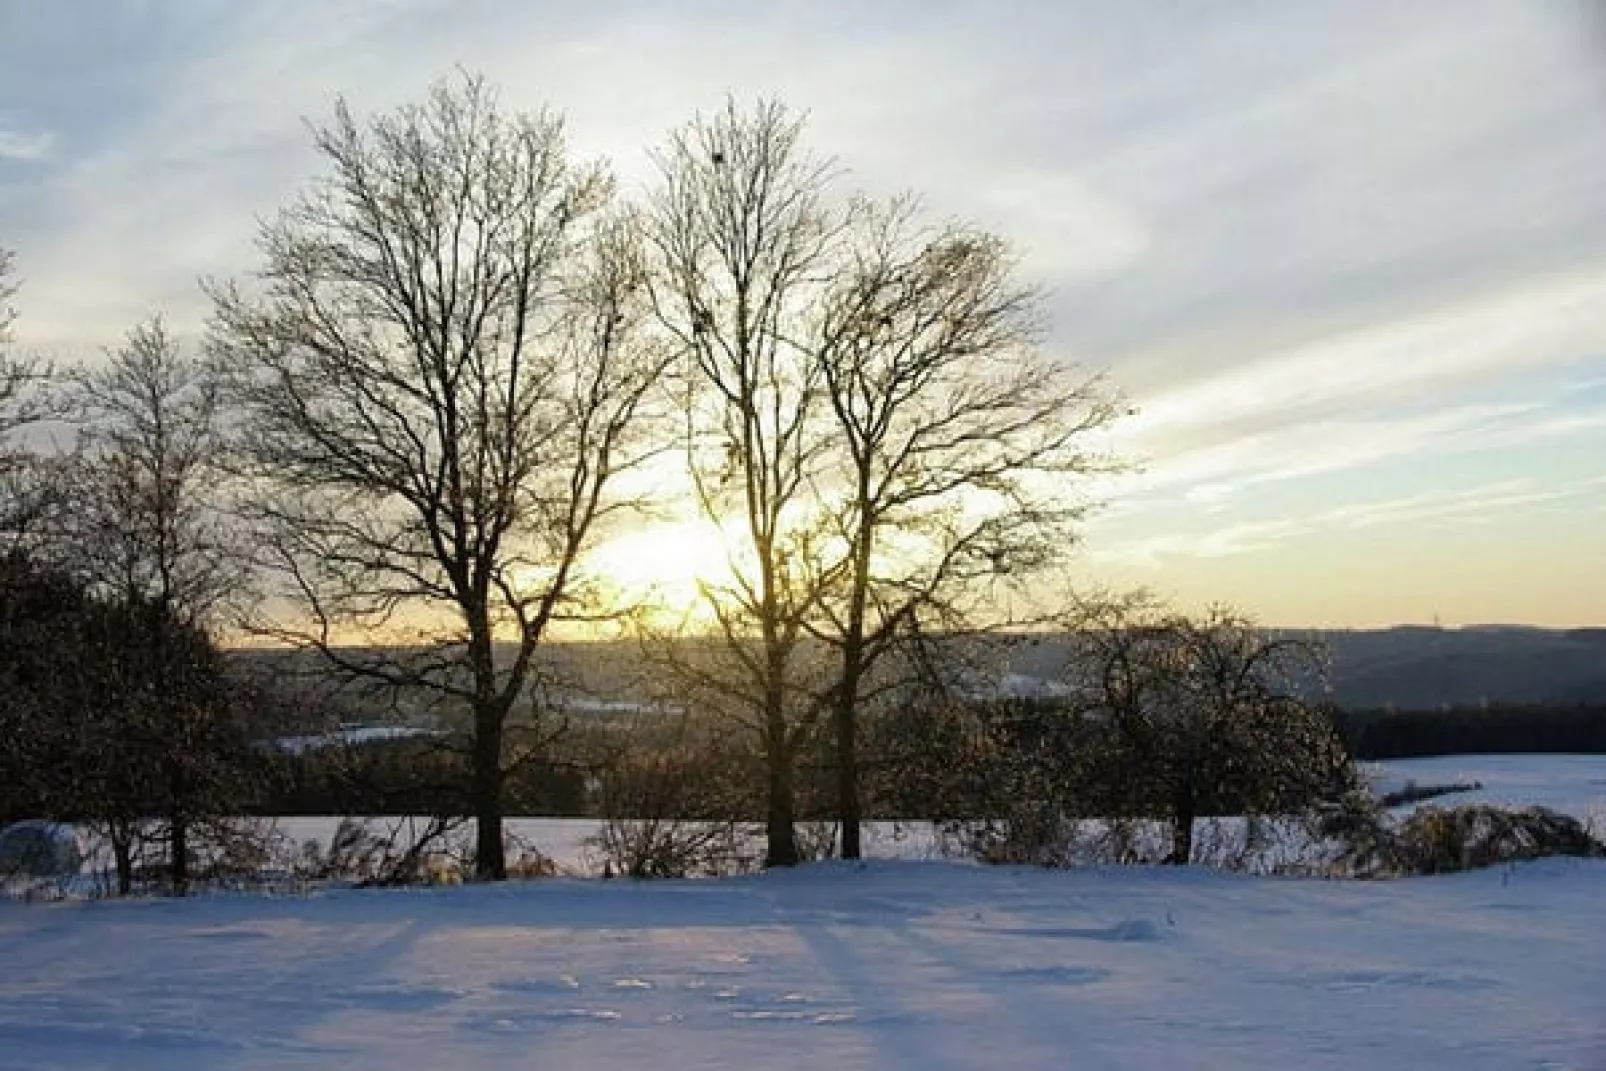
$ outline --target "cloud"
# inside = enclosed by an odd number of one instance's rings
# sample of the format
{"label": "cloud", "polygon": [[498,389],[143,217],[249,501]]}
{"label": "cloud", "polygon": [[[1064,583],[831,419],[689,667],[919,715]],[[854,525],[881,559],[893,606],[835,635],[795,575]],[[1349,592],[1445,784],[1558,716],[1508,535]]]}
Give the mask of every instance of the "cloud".
{"label": "cloud", "polygon": [[[488,72],[515,107],[550,101],[570,114],[578,147],[612,154],[629,177],[646,173],[643,149],[695,109],[717,105],[725,92],[776,94],[811,113],[816,144],[852,167],[851,181],[879,190],[920,189],[937,213],[973,217],[1000,228],[1023,248],[1028,271],[1061,290],[1061,333],[1068,346],[1147,391],[1150,353],[1166,380],[1235,363],[1258,341],[1240,334],[1208,354],[1197,345],[1225,314],[1323,319],[1334,304],[1364,304],[1374,284],[1397,299],[1440,284],[1445,261],[1487,274],[1536,243],[1581,242],[1606,215],[1606,199],[1578,179],[1606,160],[1606,145],[1578,98],[1597,82],[1559,13],[1472,1],[1394,9],[1360,20],[1342,3],[1230,15],[1183,9],[1165,16],[1089,3],[1024,7],[1001,19],[989,4],[829,4],[741,11],[711,0],[666,8],[634,2],[597,11],[479,0],[328,4],[289,0],[267,7],[186,3],[121,7],[99,46],[56,4],[33,9],[20,24],[30,77],[94,63],[95,81],[63,77],[51,92],[53,124],[97,129],[92,148],[15,215],[48,221],[28,242],[36,287],[28,329],[63,341],[103,320],[114,325],[143,289],[164,300],[191,291],[195,272],[245,257],[252,216],[281,201],[311,168],[299,117],[323,115],[338,92],[364,110],[399,104],[460,62]],[[1466,257],[1444,243],[1474,231],[1499,244]],[[117,315],[94,316],[97,294],[110,293]],[[1504,78],[1545,70],[1520,94]],[[119,299],[129,265],[143,281]]]}
{"label": "cloud", "polygon": [[37,131],[27,132],[10,127],[0,119],[0,161],[32,162],[45,159],[50,153],[55,141],[55,135],[49,131]]}
{"label": "cloud", "polygon": [[1432,458],[1507,455],[1545,442],[1598,433],[1606,424],[1606,397],[1597,397],[1600,370],[1606,369],[1606,323],[1596,311],[1606,305],[1606,267],[1589,265],[1567,275],[1533,280],[1511,290],[1474,296],[1408,316],[1332,334],[1230,365],[1138,401],[1140,414],[1120,426],[1111,440],[1116,452],[1145,461],[1144,472],[1112,484],[1114,494],[1172,497],[1218,507],[1248,491],[1392,463],[1420,464]]}
{"label": "cloud", "polygon": [[1365,500],[1330,509],[1267,519],[1224,523],[1196,531],[1172,532],[1123,541],[1116,545],[1094,546],[1089,555],[1094,561],[1156,569],[1172,559],[1209,559],[1259,553],[1303,537],[1445,521],[1475,523],[1498,518],[1512,510],[1580,503],[1589,510],[1606,486],[1606,476],[1567,487],[1545,487],[1532,479],[1507,480],[1460,490],[1433,491],[1404,496]]}
{"label": "cloud", "polygon": [[1024,250],[1023,270],[1034,276],[1062,284],[1112,276],[1133,266],[1153,247],[1154,236],[1143,218],[1128,206],[1103,193],[1081,176],[1037,170],[1001,173],[967,192],[937,188],[932,198],[943,204],[966,207],[979,223],[1007,235],[1015,235]]}
{"label": "cloud", "polygon": [[1598,311],[1606,305],[1606,266],[1556,278],[1324,338],[1287,351],[1239,363],[1216,374],[1145,401],[1132,431],[1154,435],[1186,433],[1204,427],[1236,426],[1271,416],[1286,422],[1319,413],[1418,398],[1488,380],[1514,370],[1577,360],[1592,353],[1606,353],[1606,323]]}
{"label": "cloud", "polygon": [[1158,480],[1185,487],[1184,496],[1190,502],[1215,505],[1268,484],[1302,480],[1407,459],[1418,465],[1431,457],[1505,451],[1546,441],[1590,433],[1606,428],[1606,411],[1547,416],[1539,403],[1460,406],[1426,414],[1387,418],[1342,420],[1290,426],[1273,433],[1190,454],[1157,466]]}

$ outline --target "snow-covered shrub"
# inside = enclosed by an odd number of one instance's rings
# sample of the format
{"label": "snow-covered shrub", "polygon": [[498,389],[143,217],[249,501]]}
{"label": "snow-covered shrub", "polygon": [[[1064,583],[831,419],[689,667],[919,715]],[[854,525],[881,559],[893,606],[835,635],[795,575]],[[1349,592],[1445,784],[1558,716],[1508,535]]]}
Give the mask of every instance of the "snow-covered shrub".
{"label": "snow-covered shrub", "polygon": [[1341,876],[1372,877],[1401,873],[1404,867],[1402,848],[1389,821],[1389,817],[1369,791],[1356,789],[1316,808],[1311,815],[1310,828],[1314,840],[1334,846],[1329,871]]}
{"label": "snow-covered shrub", "polygon": [[[305,883],[337,882],[359,885],[453,885],[462,883],[474,873],[472,827],[464,818],[445,816],[418,818],[369,819],[343,817],[326,847],[315,839],[303,842],[293,872]],[[550,876],[558,872],[554,861],[507,830],[503,834],[509,876],[527,878]]]}
{"label": "snow-covered shrub", "polygon": [[832,859],[836,858],[839,845],[840,826],[837,822],[823,821],[797,822],[794,827],[794,834],[800,861],[807,862]]}
{"label": "snow-covered shrub", "polygon": [[192,845],[194,876],[200,883],[235,888],[250,888],[278,884],[292,874],[294,861],[293,846],[272,821],[235,818],[210,818],[197,823],[192,833]]}
{"label": "snow-covered shrub", "polygon": [[989,864],[1064,867],[1074,864],[1073,841],[1075,837],[1075,824],[1058,808],[1050,804],[1042,803],[1035,806],[1025,804],[1012,808],[1009,817],[984,820],[958,820],[940,823],[939,833],[945,854],[967,857]]}
{"label": "snow-covered shrub", "polygon": [[1468,805],[1446,809],[1423,807],[1402,822],[1397,834],[1401,857],[1412,873],[1430,874],[1472,869],[1556,855],[1591,856],[1606,854],[1606,847],[1592,838],[1584,824],[1575,818],[1544,807],[1534,806],[1518,810],[1508,810],[1488,805]]}
{"label": "snow-covered shrub", "polygon": [[586,840],[586,847],[594,853],[605,873],[638,878],[681,878],[697,876],[724,876],[753,870],[758,861],[746,826],[730,821],[709,821],[671,817],[635,819],[607,818],[598,831]]}
{"label": "snow-covered shrub", "polygon": [[1332,861],[1333,872],[1352,877],[1382,877],[1447,873],[1557,855],[1596,856],[1606,854],[1606,847],[1576,818],[1539,806],[1515,810],[1484,804],[1465,805],[1453,808],[1423,807],[1396,822],[1375,802],[1356,793],[1318,818],[1315,832],[1338,846]]}
{"label": "snow-covered shrub", "polygon": [[[529,879],[552,877],[561,872],[558,863],[505,825],[503,835],[503,851],[508,878]],[[436,865],[434,872],[428,879],[432,883],[441,883],[433,876],[448,873],[455,867],[458,876],[456,881],[447,878],[449,884],[468,879],[476,872],[475,842],[471,826],[463,825],[449,833],[444,839],[441,852],[435,853],[445,861],[446,866]]]}
{"label": "snow-covered shrub", "polygon": [[361,882],[370,880],[381,871],[384,861],[393,850],[394,838],[377,835],[370,821],[347,817],[341,819],[326,849],[316,839],[303,842],[296,871],[308,881],[344,881]]}
{"label": "snow-covered shrub", "polygon": [[739,771],[739,759],[714,735],[684,719],[644,723],[622,739],[623,745],[598,771],[594,796],[602,827],[585,842],[597,868],[608,874],[645,878],[717,876],[743,872],[757,866]]}
{"label": "snow-covered shrub", "polygon": [[23,820],[0,827],[0,879],[20,877],[40,877],[55,878],[76,875],[82,864],[82,853],[72,828],[62,823],[39,820]]}
{"label": "snow-covered shrub", "polygon": [[519,851],[507,853],[508,862],[507,866],[509,878],[532,879],[554,877],[561,872],[560,867],[556,860],[535,848],[527,847]]}

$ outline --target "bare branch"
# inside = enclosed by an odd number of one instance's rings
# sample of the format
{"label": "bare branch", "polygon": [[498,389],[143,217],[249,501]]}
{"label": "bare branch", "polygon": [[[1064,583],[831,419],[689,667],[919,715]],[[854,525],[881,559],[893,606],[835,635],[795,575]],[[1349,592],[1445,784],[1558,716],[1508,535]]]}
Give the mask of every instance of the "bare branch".
{"label": "bare branch", "polygon": [[[271,491],[252,512],[304,623],[279,622],[276,634],[322,651],[346,672],[462,702],[472,714],[480,876],[502,877],[499,824],[504,720],[529,691],[534,653],[555,623],[596,617],[583,560],[608,518],[628,506],[615,492],[616,478],[653,455],[643,404],[670,358],[640,330],[648,308],[641,259],[628,231],[604,211],[614,184],[601,168],[570,163],[560,119],[548,113],[505,114],[482,79],[466,76],[434,87],[426,101],[362,123],[341,103],[330,124],[312,131],[329,176],[264,226],[259,243],[265,261],[251,286],[215,285],[214,351],[229,371],[231,397],[242,411],[236,454],[242,471]],[[371,641],[387,626],[417,635],[409,657],[350,657],[336,643],[361,633]],[[510,658],[496,654],[501,641],[513,644]]]}

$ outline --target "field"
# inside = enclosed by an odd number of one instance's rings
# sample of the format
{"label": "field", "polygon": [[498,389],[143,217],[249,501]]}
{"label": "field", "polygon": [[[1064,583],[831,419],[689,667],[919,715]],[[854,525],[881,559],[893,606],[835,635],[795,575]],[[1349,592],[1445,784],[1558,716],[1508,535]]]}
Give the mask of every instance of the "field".
{"label": "field", "polygon": [[1432,802],[1446,807],[1462,803],[1487,803],[1505,806],[1541,805],[1596,823],[1598,829],[1606,830],[1606,755],[1456,755],[1366,764],[1374,790],[1380,793],[1395,790],[1412,781],[1421,786],[1479,783],[1480,789],[1446,795]]}
{"label": "field", "polygon": [[[1606,1068],[1606,861],[1552,860],[1442,878],[1363,882],[1255,878],[1194,869],[1026,870],[901,858],[712,881],[647,884],[567,879],[494,887],[329,892],[291,897],[217,895],[190,900],[0,905],[0,1068],[486,1068],[517,1067],[900,1068]],[[1527,756],[1395,763],[1379,775],[1403,781],[1478,779],[1496,797],[1530,783],[1586,814],[1606,795],[1606,760]]]}

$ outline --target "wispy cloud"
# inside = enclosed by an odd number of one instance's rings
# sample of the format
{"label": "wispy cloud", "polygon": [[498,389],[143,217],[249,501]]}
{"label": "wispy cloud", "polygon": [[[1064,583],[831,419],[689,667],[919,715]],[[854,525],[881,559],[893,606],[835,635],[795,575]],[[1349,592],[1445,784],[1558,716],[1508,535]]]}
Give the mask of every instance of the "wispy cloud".
{"label": "wispy cloud", "polygon": [[1606,477],[1566,487],[1548,488],[1531,479],[1503,481],[1466,489],[1440,491],[1360,501],[1331,509],[1269,519],[1225,523],[1194,531],[1169,533],[1129,540],[1095,549],[1090,556],[1096,561],[1157,568],[1170,559],[1210,559],[1263,552],[1290,541],[1315,534],[1329,534],[1438,521],[1474,522],[1500,517],[1506,511],[1581,501],[1591,509],[1606,486]]}
{"label": "wispy cloud", "polygon": [[1426,414],[1387,418],[1336,420],[1288,428],[1180,458],[1158,467],[1156,475],[1185,485],[1185,499],[1205,504],[1218,503],[1261,486],[1339,473],[1403,459],[1417,464],[1434,457],[1497,452],[1606,429],[1606,410],[1588,413],[1547,415],[1540,403],[1498,405],[1469,405]]}
{"label": "wispy cloud", "polygon": [[49,131],[25,131],[9,126],[4,119],[0,119],[0,160],[9,160],[25,162],[42,160],[49,155],[55,141],[55,135]]}
{"label": "wispy cloud", "polygon": [[1308,344],[1232,366],[1187,386],[1164,392],[1145,402],[1132,432],[1159,436],[1185,434],[1199,429],[1241,426],[1271,417],[1281,421],[1301,420],[1325,412],[1410,401],[1489,380],[1512,370],[1575,361],[1592,353],[1606,353],[1606,322],[1599,313],[1606,305],[1605,266],[1501,293],[1463,301],[1417,315],[1322,338]]}

